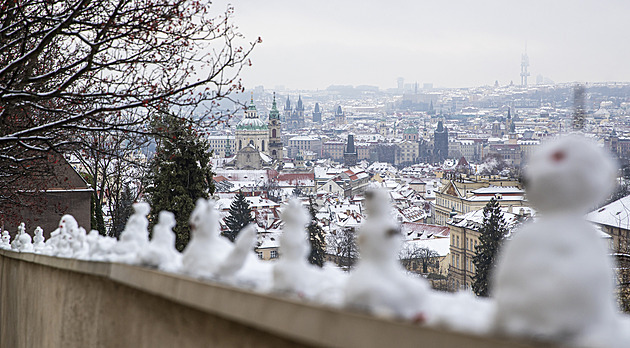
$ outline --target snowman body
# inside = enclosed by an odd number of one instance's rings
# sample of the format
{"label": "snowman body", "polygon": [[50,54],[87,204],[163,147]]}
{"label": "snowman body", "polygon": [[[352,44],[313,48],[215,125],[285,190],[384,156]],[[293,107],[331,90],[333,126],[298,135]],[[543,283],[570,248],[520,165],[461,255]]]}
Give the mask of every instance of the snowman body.
{"label": "snowman body", "polygon": [[527,198],[539,212],[537,220],[518,229],[500,252],[493,278],[491,293],[496,301],[495,328],[502,333],[589,347],[597,347],[614,336],[618,323],[614,298],[614,281],[613,264],[605,243],[596,229],[583,218],[584,214],[609,195],[615,184],[616,166],[610,157],[596,144],[581,136],[571,135],[558,138],[543,145],[532,155],[529,165],[525,168]]}

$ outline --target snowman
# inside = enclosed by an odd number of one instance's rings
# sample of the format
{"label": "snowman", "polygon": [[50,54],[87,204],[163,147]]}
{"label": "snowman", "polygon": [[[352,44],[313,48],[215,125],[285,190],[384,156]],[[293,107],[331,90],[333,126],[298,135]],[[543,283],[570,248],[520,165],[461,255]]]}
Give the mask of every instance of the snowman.
{"label": "snowman", "polygon": [[361,257],[355,269],[350,275],[345,288],[345,306],[370,312],[378,316],[423,321],[425,314],[426,300],[429,295],[428,285],[424,279],[409,277],[398,261],[398,255],[402,240],[399,226],[393,218],[390,212],[390,202],[388,193],[381,189],[374,189],[366,193],[366,209],[368,216],[361,226],[358,233],[358,245]]}
{"label": "snowman", "polygon": [[273,266],[273,291],[287,293],[316,302],[333,306],[341,305],[343,297],[342,289],[347,277],[346,273],[328,265],[320,268],[310,264],[307,259],[310,252],[309,234],[305,228],[312,218],[298,199],[292,198],[283,211],[281,217],[284,225],[282,234],[280,238],[280,257]]}
{"label": "snowman", "polygon": [[283,232],[280,238],[280,258],[274,265],[273,273],[274,289],[280,292],[290,292],[298,294],[300,296],[304,296],[306,292],[314,290],[316,284],[312,284],[316,270],[307,262],[307,258],[310,251],[310,247],[307,238],[305,227],[310,222],[310,217],[299,200],[292,198],[282,213],[281,217],[284,223]]}
{"label": "snowman", "polygon": [[41,252],[45,247],[43,232],[43,230],[40,226],[36,226],[38,227],[34,230],[33,245],[33,247],[35,252]]}
{"label": "snowman", "polygon": [[252,252],[254,242],[256,235],[256,228],[251,224],[242,229],[233,243],[224,237],[220,236],[219,219],[219,213],[215,208],[214,202],[199,198],[189,220],[191,229],[190,240],[182,254],[182,272],[199,277],[229,279],[241,269]]}
{"label": "snowman", "polygon": [[147,247],[141,254],[141,263],[145,265],[155,267],[167,271],[174,271],[178,270],[181,264],[181,254],[175,249],[175,235],[172,229],[177,224],[173,213],[166,211],[161,211],[158,216],[158,223],[154,226],[153,231],[152,238]]}
{"label": "snowman", "polygon": [[491,293],[496,301],[495,327],[500,333],[583,347],[629,347],[630,342],[621,337],[621,324],[615,303],[613,264],[606,246],[595,229],[582,216],[607,197],[614,190],[616,166],[610,157],[596,144],[579,135],[571,135],[558,138],[543,145],[533,154],[525,170],[527,198],[539,212],[538,219],[515,232],[513,238],[507,241],[499,256],[491,287]]}
{"label": "snowman", "polygon": [[74,252],[72,247],[74,236],[79,227],[75,218],[71,215],[62,215],[59,223],[59,227],[54,231],[51,234],[50,238],[45,241],[46,248],[42,249],[54,256],[67,257],[72,257]]}
{"label": "snowman", "polygon": [[5,249],[11,249],[11,246],[10,235],[8,231],[4,230],[2,233],[2,235],[0,243],[0,248]]}
{"label": "snowman", "polygon": [[116,261],[131,264],[135,264],[139,262],[139,255],[141,251],[145,249],[149,242],[148,231],[148,227],[149,223],[146,217],[150,211],[150,207],[148,203],[141,202],[132,204],[134,212],[129,218],[120,236],[120,239],[112,249],[113,254],[111,255],[112,261]]}

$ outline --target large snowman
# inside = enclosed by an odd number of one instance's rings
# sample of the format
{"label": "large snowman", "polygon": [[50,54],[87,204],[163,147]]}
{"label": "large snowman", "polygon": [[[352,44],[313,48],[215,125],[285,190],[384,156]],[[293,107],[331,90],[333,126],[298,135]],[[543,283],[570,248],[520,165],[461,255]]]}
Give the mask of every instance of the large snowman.
{"label": "large snowman", "polygon": [[497,308],[495,326],[501,333],[583,347],[620,347],[628,345],[620,335],[620,322],[614,299],[614,281],[613,264],[606,245],[597,230],[583,218],[584,214],[610,195],[615,185],[616,165],[607,153],[595,143],[579,135],[570,135],[557,138],[543,145],[533,154],[525,171],[527,197],[539,213],[536,221],[523,227],[507,242],[499,257],[492,287],[492,294],[496,301]]}

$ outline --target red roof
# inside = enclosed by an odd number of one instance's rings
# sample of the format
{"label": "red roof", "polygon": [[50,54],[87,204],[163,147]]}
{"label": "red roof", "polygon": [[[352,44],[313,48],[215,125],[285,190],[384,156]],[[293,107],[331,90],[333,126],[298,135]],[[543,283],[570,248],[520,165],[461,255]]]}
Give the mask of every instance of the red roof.
{"label": "red roof", "polygon": [[416,239],[420,238],[425,239],[431,236],[444,237],[448,237],[450,234],[450,228],[446,226],[433,225],[420,223],[405,222],[401,224],[401,229],[403,236],[407,236],[407,239]]}

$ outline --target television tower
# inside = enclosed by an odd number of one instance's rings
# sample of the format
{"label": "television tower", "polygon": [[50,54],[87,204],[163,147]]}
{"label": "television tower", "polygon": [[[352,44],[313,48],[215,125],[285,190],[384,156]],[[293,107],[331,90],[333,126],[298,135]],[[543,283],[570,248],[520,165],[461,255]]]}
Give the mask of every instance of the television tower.
{"label": "television tower", "polygon": [[529,61],[528,56],[525,48],[525,52],[522,56],[521,67],[521,74],[520,72],[521,80],[521,86],[527,86],[527,77],[531,75],[528,71]]}

